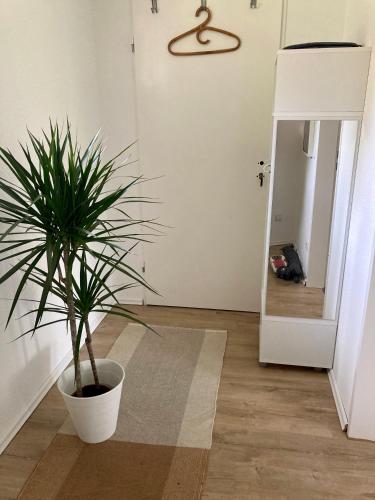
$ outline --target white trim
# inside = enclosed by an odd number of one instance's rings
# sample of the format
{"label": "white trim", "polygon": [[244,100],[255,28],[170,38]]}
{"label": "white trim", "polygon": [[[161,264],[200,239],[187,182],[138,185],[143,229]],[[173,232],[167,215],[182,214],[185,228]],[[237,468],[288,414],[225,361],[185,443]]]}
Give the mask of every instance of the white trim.
{"label": "white trim", "polygon": [[291,316],[290,317],[284,316],[274,316],[264,314],[263,319],[270,322],[287,323],[291,322],[300,324],[304,325],[306,324],[320,326],[337,326],[338,324],[337,320],[330,320],[314,318],[295,317]]}
{"label": "white trim", "polygon": [[292,242],[289,240],[280,241],[282,240],[278,241],[275,242],[271,241],[270,242],[270,247],[275,246],[279,246],[283,245],[284,246],[292,244],[295,246],[294,242]]}
{"label": "white trim", "polygon": [[132,298],[126,297],[124,296],[123,300],[119,295],[119,300],[122,305],[143,305],[144,302],[142,298]]}
{"label": "white trim", "polygon": [[335,402],[340,422],[342,430],[346,432],[349,423],[348,419],[340,394],[338,386],[336,380],[335,375],[333,370],[328,370],[328,376],[332,392]]}
{"label": "white trim", "polygon": [[[39,387],[33,400],[21,416],[17,420],[11,429],[7,433],[4,438],[0,438],[0,456],[2,453],[22,427],[57,380],[62,373],[72,360],[72,353],[70,348],[63,358],[52,371],[48,376],[43,384]],[[96,328],[107,314],[101,313],[95,315],[95,321],[91,321],[91,326],[94,335]],[[84,343],[84,339],[82,339],[82,344]]]}
{"label": "white trim", "polygon": [[[274,118],[273,121],[272,149],[271,166],[269,186],[266,221],[266,229],[264,233],[264,256],[262,280],[261,299],[261,322],[266,313],[267,290],[268,282],[269,251],[271,235],[272,213],[274,184],[276,160],[276,151],[278,127],[278,120]],[[262,330],[260,330],[260,338],[262,335]]]}
{"label": "white trim", "polygon": [[289,50],[281,49],[278,52],[278,56],[283,55],[287,55],[291,53],[300,54],[312,54],[319,53],[317,54],[338,53],[348,53],[371,52],[373,48],[369,47],[327,47],[323,48],[316,48],[294,49],[287,49]]}
{"label": "white trim", "polygon": [[288,0],[282,0],[282,19],[281,23],[280,44],[280,50],[284,48],[286,44],[287,38],[288,18],[288,8],[289,8],[288,4]]}

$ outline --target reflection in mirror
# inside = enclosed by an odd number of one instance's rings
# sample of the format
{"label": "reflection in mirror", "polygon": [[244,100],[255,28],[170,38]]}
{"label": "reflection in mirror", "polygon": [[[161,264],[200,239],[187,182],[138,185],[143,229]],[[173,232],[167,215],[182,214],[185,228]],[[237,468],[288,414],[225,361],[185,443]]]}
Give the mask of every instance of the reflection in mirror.
{"label": "reflection in mirror", "polygon": [[266,315],[336,320],[343,269],[343,258],[346,241],[353,171],[355,162],[358,122],[318,121],[314,122],[296,121],[278,121],[271,219],[266,311]]}

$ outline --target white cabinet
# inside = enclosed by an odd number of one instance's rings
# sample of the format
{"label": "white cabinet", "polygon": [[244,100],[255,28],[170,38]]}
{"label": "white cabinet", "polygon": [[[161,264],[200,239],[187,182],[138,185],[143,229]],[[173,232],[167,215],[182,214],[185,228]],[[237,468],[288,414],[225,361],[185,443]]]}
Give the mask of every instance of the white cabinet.
{"label": "white cabinet", "polygon": [[365,100],[371,53],[371,48],[328,48],[326,49],[284,50],[278,52],[275,100],[274,108],[275,116],[287,118],[291,116],[304,116],[308,114],[320,119],[325,117],[352,118],[361,118]]}
{"label": "white cabinet", "polygon": [[[273,142],[263,277],[260,346],[260,362],[328,368],[332,369],[340,304],[342,280],[345,269],[345,257],[359,136],[364,105],[371,52],[368,48],[328,48],[320,49],[283,50],[278,53],[274,113]],[[311,145],[311,152],[306,154],[306,143]]]}

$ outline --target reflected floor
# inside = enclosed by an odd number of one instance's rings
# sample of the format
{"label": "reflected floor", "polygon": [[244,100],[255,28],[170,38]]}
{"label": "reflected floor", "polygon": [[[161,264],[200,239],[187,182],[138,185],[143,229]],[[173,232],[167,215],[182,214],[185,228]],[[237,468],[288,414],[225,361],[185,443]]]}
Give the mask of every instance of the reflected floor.
{"label": "reflected floor", "polygon": [[[321,319],[323,317],[324,297],[324,293],[322,289],[316,288],[308,288],[301,283],[297,284],[292,281],[286,281],[279,279],[273,271],[269,263],[268,272],[268,282],[267,295],[266,314],[273,316],[313,318]],[[279,255],[281,252],[279,246],[272,246],[270,249],[270,255]]]}

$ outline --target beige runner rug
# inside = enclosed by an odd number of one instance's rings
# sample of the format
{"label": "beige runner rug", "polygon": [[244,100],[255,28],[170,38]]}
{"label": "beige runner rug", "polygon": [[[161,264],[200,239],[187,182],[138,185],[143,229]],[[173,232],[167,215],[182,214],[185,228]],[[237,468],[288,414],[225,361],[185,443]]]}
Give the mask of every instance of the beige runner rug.
{"label": "beige runner rug", "polygon": [[207,467],[208,452],[212,444],[212,432],[216,409],[216,402],[227,336],[226,332],[168,327],[155,327],[160,335],[155,335],[139,325],[130,324],[120,336],[107,356],[123,365],[126,373],[117,431],[110,441],[97,445],[85,445],[76,437],[70,419],[66,421],[30,479],[20,497],[24,500],[187,500],[199,499]]}

